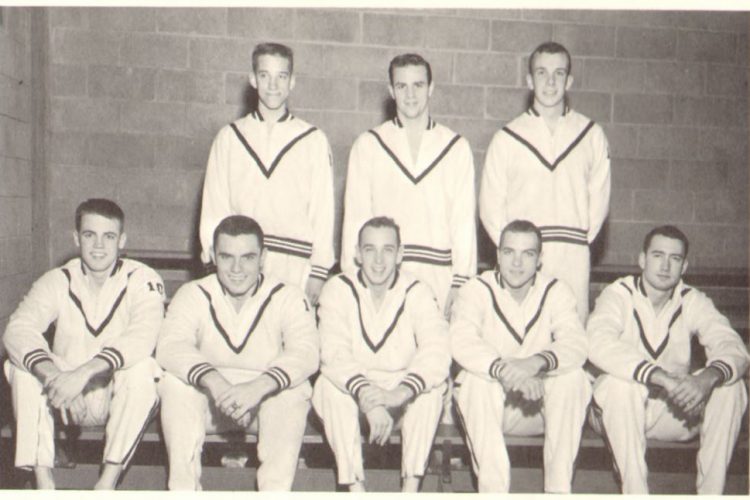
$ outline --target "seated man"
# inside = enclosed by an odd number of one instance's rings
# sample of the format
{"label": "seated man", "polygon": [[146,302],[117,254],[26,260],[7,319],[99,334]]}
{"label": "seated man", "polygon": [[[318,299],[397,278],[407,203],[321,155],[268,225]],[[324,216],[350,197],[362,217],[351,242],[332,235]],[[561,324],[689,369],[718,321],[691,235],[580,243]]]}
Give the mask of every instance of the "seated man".
{"label": "seated man", "polygon": [[417,492],[426,466],[435,432],[440,419],[450,362],[447,324],[429,287],[399,269],[403,256],[399,228],[391,218],[375,217],[366,222],[359,231],[356,257],[362,268],[356,273],[338,275],[325,285],[321,295],[319,315],[320,319],[322,372],[316,383],[313,404],[324,423],[326,435],[336,457],[339,484],[349,485],[351,491],[365,491],[360,432],[360,415],[364,414],[369,426],[369,443],[387,444],[393,427],[401,427],[403,492]]}
{"label": "seated man", "polygon": [[[39,277],[11,317],[4,336],[4,342],[10,357],[4,368],[11,386],[16,425],[16,467],[34,469],[38,489],[52,489],[55,485],[52,471],[55,455],[53,413],[58,410],[64,424],[95,425],[106,424],[102,472],[95,489],[114,489],[122,470],[133,454],[145,427],[155,412],[158,402],[154,380],[161,372],[152,356],[163,314],[164,289],[160,276],[150,268],[136,261],[119,258],[119,252],[125,246],[124,214],[118,205],[107,199],[90,199],[80,204],[76,210],[74,240],[81,255]],[[44,335],[51,323],[55,323],[54,340],[51,349]]]}
{"label": "seated man", "polygon": [[546,492],[569,493],[591,388],[582,369],[586,356],[587,344],[584,330],[577,313],[575,296],[566,284],[539,272],[542,241],[539,229],[529,221],[515,220],[507,225],[501,233],[497,251],[497,269],[484,272],[464,285],[454,306],[450,332],[452,354],[462,369],[455,383],[457,410],[465,431],[480,492],[509,492],[510,466],[503,433],[525,436],[544,433],[544,488]]}
{"label": "seated man", "polygon": [[[688,239],[675,226],[660,226],[647,233],[638,261],[642,274],[618,279],[601,293],[588,323],[591,362],[604,372],[595,382],[591,417],[592,425],[603,433],[613,454],[615,468],[619,475],[623,493],[648,493],[646,453],[646,438],[683,441],[700,434],[701,444],[697,459],[697,494],[722,494],[728,465],[740,430],[741,418],[747,405],[746,388],[741,380],[748,366],[748,355],[742,341],[706,295],[680,280],[687,267]],[[706,350],[706,367],[691,375],[691,338],[695,334]]]}
{"label": "seated man", "polygon": [[258,457],[261,464],[256,475],[260,491],[291,490],[310,405],[311,388],[308,379],[319,367],[319,344],[314,315],[301,290],[261,273],[266,253],[262,228],[250,217],[236,215],[224,218],[215,229],[211,256],[216,265],[216,273],[181,286],[170,305],[157,344],[157,360],[167,372],[159,385],[162,427],[169,458],[169,489],[200,489],[201,453],[206,432],[244,429],[258,434]]}

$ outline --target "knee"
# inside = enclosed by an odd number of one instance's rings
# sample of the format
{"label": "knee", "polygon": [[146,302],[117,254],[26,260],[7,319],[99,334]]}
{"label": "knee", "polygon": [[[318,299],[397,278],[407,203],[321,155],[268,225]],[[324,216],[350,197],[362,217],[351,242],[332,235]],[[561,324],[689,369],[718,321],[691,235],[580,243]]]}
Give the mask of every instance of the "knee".
{"label": "knee", "polygon": [[594,395],[594,399],[597,404],[605,413],[610,412],[614,415],[621,415],[626,417],[632,414],[629,410],[638,405],[645,406],[645,399],[648,393],[646,387],[633,381],[626,381],[610,375],[602,375],[597,380],[595,384]]}
{"label": "knee", "polygon": [[713,405],[719,405],[724,413],[731,408],[736,409],[740,412],[744,412],[748,404],[748,398],[746,386],[743,381],[738,381],[730,385],[720,386],[713,390],[709,399],[709,403]]}

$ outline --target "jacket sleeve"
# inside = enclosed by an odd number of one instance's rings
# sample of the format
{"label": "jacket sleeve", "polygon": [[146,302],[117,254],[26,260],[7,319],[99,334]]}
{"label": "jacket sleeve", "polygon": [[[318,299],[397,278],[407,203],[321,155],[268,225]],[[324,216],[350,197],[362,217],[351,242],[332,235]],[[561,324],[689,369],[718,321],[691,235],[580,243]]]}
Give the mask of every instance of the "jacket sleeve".
{"label": "jacket sleeve", "polygon": [[356,271],[357,267],[354,259],[358,233],[362,225],[373,216],[369,158],[371,152],[369,134],[365,133],[356,140],[350,152],[347,174],[344,202],[344,214],[342,232],[341,257],[341,268],[344,273],[350,273]]}
{"label": "jacket sleeve", "polygon": [[455,178],[451,176],[452,185],[447,187],[447,192],[452,193],[450,211],[450,226],[452,246],[452,269],[453,275],[452,286],[460,287],[476,274],[477,259],[476,226],[475,208],[476,204],[473,155],[466,139],[460,139],[457,145],[456,164],[452,166],[452,171],[456,174]]}
{"label": "jacket sleeve", "polygon": [[611,183],[609,147],[603,131],[599,125],[595,125],[592,130],[593,156],[588,182],[589,212],[589,229],[587,238],[590,244],[596,238],[607,216],[609,209]]}
{"label": "jacket sleeve", "polygon": [[313,173],[309,211],[309,216],[313,237],[310,276],[326,280],[330,269],[334,263],[334,248],[333,244],[334,232],[334,208],[333,167],[332,156],[327,138],[319,129],[315,134],[315,143],[310,160],[313,166]]}
{"label": "jacket sleeve", "polygon": [[210,263],[210,249],[213,243],[213,233],[216,227],[224,218],[232,214],[232,209],[230,204],[229,173],[229,151],[231,138],[229,127],[224,127],[217,135],[211,147],[207,164],[202,196],[202,203],[199,229],[201,246],[201,258],[204,263]]}
{"label": "jacket sleeve", "polygon": [[547,362],[547,371],[557,371],[562,372],[582,366],[587,358],[588,344],[586,333],[577,312],[575,295],[564,282],[558,281],[552,287],[548,298],[551,315],[551,330],[552,342],[540,353]]}
{"label": "jacket sleeve", "polygon": [[699,342],[706,348],[707,367],[715,367],[722,375],[722,384],[731,384],[744,377],[748,367],[748,353],[740,337],[732,328],[727,318],[718,311],[710,298],[698,290],[692,289],[685,298],[683,310],[691,330],[697,331]]}
{"label": "jacket sleeve", "polygon": [[506,202],[507,198],[507,187],[506,172],[508,161],[506,148],[504,146],[504,133],[501,129],[495,134],[487,150],[480,187],[479,204],[480,219],[491,240],[496,245],[502,230],[508,222]]}
{"label": "jacket sleeve", "polygon": [[370,383],[365,377],[364,366],[355,359],[352,349],[352,334],[346,311],[356,310],[350,307],[351,298],[346,295],[343,282],[336,276],[325,284],[320,295],[319,315],[320,319],[320,343],[321,373],[343,392],[349,392],[356,400],[360,389]]}
{"label": "jacket sleeve", "polygon": [[50,347],[43,335],[48,328],[58,317],[61,305],[60,301],[63,294],[67,295],[67,281],[60,269],[54,269],[46,273],[36,281],[10,318],[3,337],[4,344],[12,363],[31,372],[36,364],[45,361],[52,361],[50,354]]}
{"label": "jacket sleeve", "polygon": [[433,388],[444,382],[448,376],[451,361],[448,329],[448,325],[431,290],[425,285],[420,283],[411,290],[407,297],[407,304],[411,313],[412,327],[415,333],[417,349],[415,355],[407,369],[407,374],[401,383],[413,391],[416,395]]}
{"label": "jacket sleeve", "polygon": [[319,370],[319,356],[320,344],[313,311],[300,289],[290,286],[285,286],[282,299],[276,306],[281,321],[282,349],[281,354],[274,359],[265,373],[275,379],[281,390],[299,385]]}
{"label": "jacket sleeve", "polygon": [[471,280],[459,290],[457,298],[453,305],[450,328],[450,343],[452,356],[461,367],[485,379],[494,379],[501,358],[499,352],[483,338],[482,326],[483,320],[489,305],[487,292],[477,280]]}
{"label": "jacket sleeve", "polygon": [[162,280],[158,273],[150,268],[144,266],[134,271],[129,280],[126,292],[128,296],[128,325],[122,334],[105,342],[101,351],[95,356],[107,362],[113,370],[129,367],[153,354],[164,315],[164,289]]}
{"label": "jacket sleeve", "polygon": [[588,319],[587,328],[589,343],[589,358],[593,364],[605,372],[626,380],[634,380],[642,384],[646,384],[657,365],[651,362],[631,343],[621,340],[626,324],[627,315],[631,315],[632,307],[631,298],[618,281],[606,287],[597,299],[594,310]]}

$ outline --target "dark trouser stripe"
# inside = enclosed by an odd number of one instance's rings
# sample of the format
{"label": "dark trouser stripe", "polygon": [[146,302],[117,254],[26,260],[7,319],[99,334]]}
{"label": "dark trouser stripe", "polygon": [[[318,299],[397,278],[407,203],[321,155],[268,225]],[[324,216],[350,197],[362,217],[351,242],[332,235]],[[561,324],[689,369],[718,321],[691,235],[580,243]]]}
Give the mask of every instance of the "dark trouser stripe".
{"label": "dark trouser stripe", "polygon": [[123,460],[122,464],[125,468],[130,461],[148,426],[154,417],[156,413],[157,409],[159,405],[159,400],[157,399],[151,409],[147,417],[144,422],[142,427],[140,431],[128,452]]}

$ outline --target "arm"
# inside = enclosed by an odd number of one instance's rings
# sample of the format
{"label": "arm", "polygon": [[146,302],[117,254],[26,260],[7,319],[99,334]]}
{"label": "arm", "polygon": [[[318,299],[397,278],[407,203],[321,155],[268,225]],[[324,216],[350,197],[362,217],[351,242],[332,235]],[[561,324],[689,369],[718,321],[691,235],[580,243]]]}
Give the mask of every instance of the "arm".
{"label": "arm", "polygon": [[313,248],[310,260],[311,266],[310,278],[308,284],[307,296],[315,306],[317,302],[321,287],[328,277],[328,272],[334,263],[333,235],[334,229],[334,208],[333,169],[332,157],[327,139],[322,132],[315,132],[316,143],[313,151],[314,155],[310,160],[313,165],[313,171],[309,210],[309,216],[313,237]]}
{"label": "arm", "polygon": [[[473,157],[467,141],[462,138],[457,146],[456,163],[451,170],[456,176],[450,176],[451,184],[446,191],[452,192],[449,226],[451,232],[452,268],[453,276],[452,287],[458,288],[476,274],[477,259],[476,250],[476,225],[475,208],[476,204]],[[448,304],[445,309],[449,309]]]}
{"label": "arm", "polygon": [[500,233],[507,223],[507,182],[505,170],[507,166],[507,155],[502,144],[504,132],[498,131],[493,138],[487,151],[480,187],[479,204],[480,219],[489,236],[496,245],[499,240]]}
{"label": "arm", "polygon": [[575,296],[565,283],[558,281],[551,288],[547,299],[551,312],[551,343],[539,354],[546,359],[543,371],[551,371],[555,370],[562,371],[581,367],[586,360],[588,352],[588,340],[583,326],[577,313]]}
{"label": "arm", "polygon": [[611,183],[610,178],[610,163],[608,142],[600,126],[596,125],[592,130],[593,157],[588,182],[589,210],[589,224],[588,239],[589,243],[593,242],[600,230],[608,213],[609,207]]}
{"label": "arm", "polygon": [[200,223],[201,258],[204,263],[210,263],[210,249],[213,243],[213,232],[222,219],[232,214],[232,209],[230,204],[229,171],[229,165],[230,131],[225,127],[217,135],[210,150],[203,187]]}
{"label": "arm", "polygon": [[373,216],[371,188],[371,182],[369,175],[371,149],[368,145],[368,133],[365,133],[356,140],[350,152],[344,201],[344,215],[342,231],[341,256],[341,270],[346,273],[356,271],[357,267],[354,260],[355,250],[359,230],[363,224]]}

